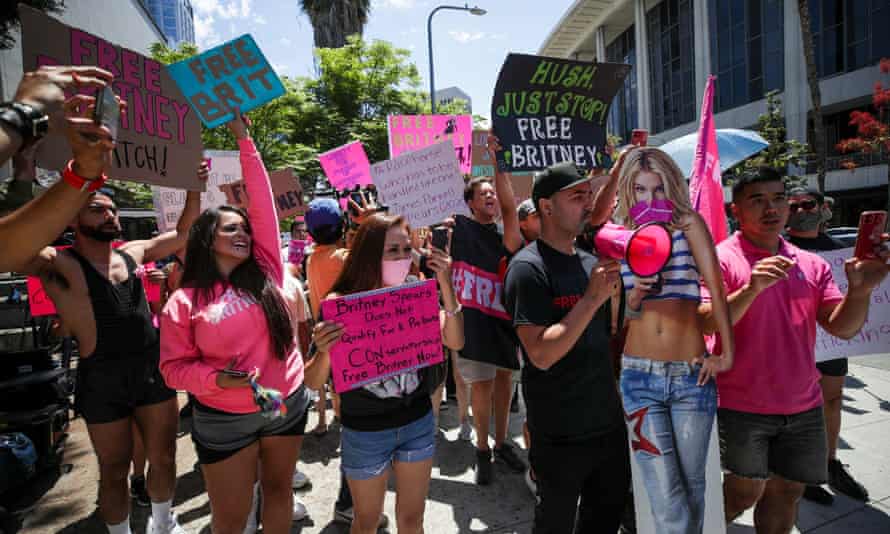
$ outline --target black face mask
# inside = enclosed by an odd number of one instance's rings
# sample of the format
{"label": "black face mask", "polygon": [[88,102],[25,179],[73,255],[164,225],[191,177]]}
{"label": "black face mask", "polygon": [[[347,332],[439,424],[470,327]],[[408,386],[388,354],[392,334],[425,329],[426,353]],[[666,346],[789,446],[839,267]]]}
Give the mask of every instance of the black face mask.
{"label": "black face mask", "polygon": [[90,227],[83,225],[78,225],[78,231],[79,233],[94,240],[102,242],[110,242],[121,237],[122,233],[122,229],[104,230],[100,227]]}

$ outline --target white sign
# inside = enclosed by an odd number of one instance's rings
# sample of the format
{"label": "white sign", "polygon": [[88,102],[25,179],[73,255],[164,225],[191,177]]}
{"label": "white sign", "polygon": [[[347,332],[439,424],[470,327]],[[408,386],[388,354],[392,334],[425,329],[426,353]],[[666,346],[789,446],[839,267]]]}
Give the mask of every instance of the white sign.
{"label": "white sign", "polygon": [[[832,336],[817,326],[816,345],[816,362],[839,358],[886,353],[890,352],[890,279],[885,279],[883,283],[872,292],[867,321],[860,331],[851,339],[845,340]],[[845,260],[853,256],[853,247],[832,251],[818,252],[831,266],[834,279],[842,293],[846,294],[848,287],[844,266]]]}
{"label": "white sign", "polygon": [[[205,158],[210,160],[211,169],[207,184],[206,191],[201,194],[201,210],[228,204],[226,196],[218,187],[221,185],[241,180],[241,167],[238,151],[207,150],[203,153]],[[186,190],[152,186],[153,199],[159,232],[164,232],[174,230],[184,207],[186,195]]]}
{"label": "white sign", "polygon": [[452,142],[448,140],[422,149],[405,153],[393,159],[377,163],[371,166],[371,176],[380,194],[382,203],[389,208],[389,213],[404,216],[413,228],[434,225],[455,214],[470,214],[463,199],[464,183]]}

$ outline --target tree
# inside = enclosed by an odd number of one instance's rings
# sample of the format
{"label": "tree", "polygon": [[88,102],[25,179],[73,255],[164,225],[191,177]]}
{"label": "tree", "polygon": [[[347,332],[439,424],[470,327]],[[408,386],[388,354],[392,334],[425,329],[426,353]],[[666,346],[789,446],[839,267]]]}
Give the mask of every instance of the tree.
{"label": "tree", "polygon": [[313,28],[315,48],[339,48],[347,45],[347,38],[352,35],[362,36],[364,27],[367,22],[371,7],[371,0],[300,0],[300,8],[308,17]]}
{"label": "tree", "polygon": [[758,118],[758,133],[770,144],[756,156],[748,159],[735,169],[736,175],[747,169],[763,166],[771,167],[783,176],[783,180],[790,186],[801,185],[803,181],[801,177],[789,175],[788,170],[790,165],[803,166],[809,153],[808,146],[796,140],[788,140],[781,100],[777,97],[779,91],[772,91],[766,94],[767,106],[767,111]]}
{"label": "tree", "polygon": [[64,0],[8,0],[0,3],[0,49],[10,49],[15,43],[15,39],[12,31],[20,26],[20,21],[18,11],[18,5],[23,4],[49,14],[60,13],[66,8]]}
{"label": "tree", "polygon": [[811,30],[810,9],[808,0],[798,0],[798,6],[799,16],[807,74],[807,80],[813,108],[812,113],[814,128],[814,145],[817,162],[817,181],[819,191],[825,191],[825,177],[827,157],[827,150],[822,116],[821,95],[815,57],[815,45]]}
{"label": "tree", "polygon": [[[876,81],[873,91],[872,104],[875,110],[875,114],[868,111],[851,111],[849,124],[857,128],[857,137],[841,140],[836,147],[841,153],[848,153],[877,154],[885,158],[890,154],[890,101],[890,87],[885,88],[881,81]],[[890,59],[884,57],[880,62],[879,67],[882,74],[890,74]],[[844,161],[843,166],[851,170],[857,166],[856,162],[851,158]],[[890,211],[890,167],[888,167],[888,211]]]}

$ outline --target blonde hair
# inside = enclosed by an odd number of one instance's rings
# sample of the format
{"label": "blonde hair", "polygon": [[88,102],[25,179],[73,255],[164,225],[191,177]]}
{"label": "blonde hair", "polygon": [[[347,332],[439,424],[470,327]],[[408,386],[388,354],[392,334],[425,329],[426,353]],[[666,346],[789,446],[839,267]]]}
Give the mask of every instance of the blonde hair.
{"label": "blonde hair", "polygon": [[642,172],[650,172],[660,177],[665,191],[666,198],[672,202],[674,207],[672,223],[677,226],[681,218],[694,212],[689,197],[688,184],[679,167],[668,154],[655,147],[641,147],[633,149],[625,156],[618,181],[618,204],[614,214],[617,222],[629,227],[635,226],[629,215],[630,208],[635,204],[634,183],[637,176]]}

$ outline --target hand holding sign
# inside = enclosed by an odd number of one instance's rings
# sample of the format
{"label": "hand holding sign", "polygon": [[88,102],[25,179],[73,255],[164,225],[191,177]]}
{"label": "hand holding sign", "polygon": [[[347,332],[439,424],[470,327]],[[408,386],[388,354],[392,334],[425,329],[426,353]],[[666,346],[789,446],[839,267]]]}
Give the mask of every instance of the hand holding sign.
{"label": "hand holding sign", "polygon": [[63,105],[66,100],[64,91],[73,88],[83,88],[92,87],[101,88],[111,83],[113,76],[111,72],[97,67],[85,66],[51,66],[45,65],[32,72],[25,73],[12,100],[25,103],[44,113],[49,116],[51,129],[62,129],[65,123],[63,111]]}

